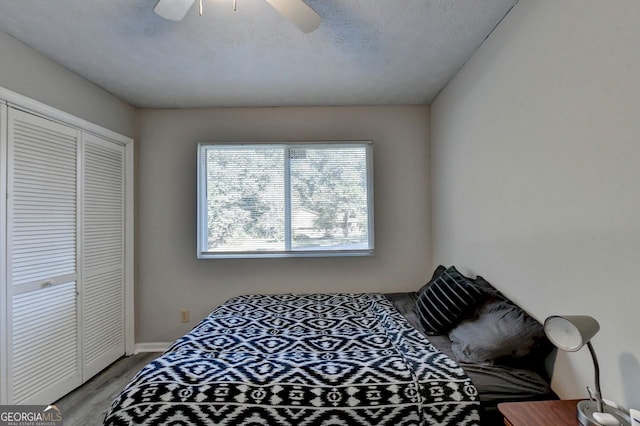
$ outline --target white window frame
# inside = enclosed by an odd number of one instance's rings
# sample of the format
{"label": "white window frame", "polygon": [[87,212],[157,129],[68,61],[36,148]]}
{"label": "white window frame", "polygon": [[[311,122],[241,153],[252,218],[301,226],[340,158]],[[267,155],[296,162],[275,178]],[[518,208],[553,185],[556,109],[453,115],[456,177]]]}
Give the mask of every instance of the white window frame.
{"label": "white window frame", "polygon": [[[373,177],[373,141],[315,141],[313,142],[202,142],[198,144],[197,197],[197,259],[253,258],[306,257],[321,257],[374,256],[374,200]],[[206,155],[203,155],[207,148],[214,146],[220,147],[225,146],[236,147],[245,145],[256,146],[280,146],[290,149],[300,149],[324,146],[357,147],[366,147],[367,197],[367,226],[368,248],[337,250],[332,249],[314,250],[292,249],[291,224],[290,188],[288,184],[290,178],[288,174],[289,166],[289,158],[285,157],[285,234],[285,251],[237,251],[215,252],[207,250],[208,229],[207,224],[208,211],[207,198]]]}

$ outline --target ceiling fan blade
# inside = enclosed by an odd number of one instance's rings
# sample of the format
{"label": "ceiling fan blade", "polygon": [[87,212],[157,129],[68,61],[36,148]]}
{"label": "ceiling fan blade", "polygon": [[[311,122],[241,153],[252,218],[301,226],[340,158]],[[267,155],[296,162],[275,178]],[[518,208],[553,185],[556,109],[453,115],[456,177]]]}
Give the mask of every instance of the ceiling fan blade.
{"label": "ceiling fan blade", "polygon": [[265,0],[274,8],[302,31],[305,33],[311,32],[317,28],[321,22],[321,17],[309,6],[302,0]]}
{"label": "ceiling fan blade", "polygon": [[196,0],[159,0],[154,9],[155,13],[163,18],[170,20],[177,21],[181,21],[184,17],[195,1]]}

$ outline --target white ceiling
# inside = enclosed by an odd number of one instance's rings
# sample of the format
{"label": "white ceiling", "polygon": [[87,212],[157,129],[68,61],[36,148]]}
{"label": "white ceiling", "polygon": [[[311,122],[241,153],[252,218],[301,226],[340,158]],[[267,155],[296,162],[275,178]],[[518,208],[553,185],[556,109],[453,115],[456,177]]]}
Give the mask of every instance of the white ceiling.
{"label": "white ceiling", "polygon": [[324,20],[316,31],[304,34],[263,0],[237,0],[237,10],[233,11],[233,0],[204,0],[204,15],[199,17],[197,2],[182,22],[164,20],[152,12],[157,0],[0,0],[0,29],[133,105],[141,107],[284,106],[335,105],[428,105],[518,0],[305,0]]}

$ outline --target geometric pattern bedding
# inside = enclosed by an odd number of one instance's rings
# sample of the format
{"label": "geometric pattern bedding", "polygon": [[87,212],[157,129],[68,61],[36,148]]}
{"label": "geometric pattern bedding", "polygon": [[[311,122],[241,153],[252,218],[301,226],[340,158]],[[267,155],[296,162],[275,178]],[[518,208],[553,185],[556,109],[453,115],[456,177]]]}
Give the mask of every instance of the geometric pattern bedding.
{"label": "geometric pattern bedding", "polygon": [[113,402],[105,418],[105,425],[160,424],[185,425],[356,425],[478,425],[480,421],[477,391],[462,369],[456,363],[433,347],[418,331],[409,324],[382,294],[363,294],[251,295],[235,297],[218,308],[187,334],[178,340],[160,357],[143,368]]}

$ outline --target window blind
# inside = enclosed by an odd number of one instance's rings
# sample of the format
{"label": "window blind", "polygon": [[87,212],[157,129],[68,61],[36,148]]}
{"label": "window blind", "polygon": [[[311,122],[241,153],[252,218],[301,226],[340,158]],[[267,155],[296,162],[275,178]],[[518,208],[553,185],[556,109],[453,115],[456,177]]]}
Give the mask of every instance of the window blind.
{"label": "window blind", "polygon": [[201,144],[199,150],[199,183],[198,254],[199,258],[251,256],[367,255],[373,252],[373,189],[371,143],[237,144]]}

